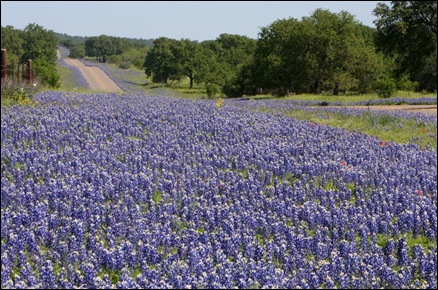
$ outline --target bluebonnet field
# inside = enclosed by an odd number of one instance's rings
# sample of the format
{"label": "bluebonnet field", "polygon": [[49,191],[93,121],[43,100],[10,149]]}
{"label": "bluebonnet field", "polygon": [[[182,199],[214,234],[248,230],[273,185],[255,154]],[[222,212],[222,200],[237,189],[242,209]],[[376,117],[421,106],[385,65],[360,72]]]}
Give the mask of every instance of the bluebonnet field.
{"label": "bluebonnet field", "polygon": [[412,144],[403,145],[382,141],[366,135],[295,120],[279,114],[262,113],[230,101],[218,108],[214,101],[202,100],[195,101],[143,95],[83,95],[48,92],[35,96],[38,106],[2,108],[1,121],[1,288],[8,288],[271,288],[437,288],[437,151]]}

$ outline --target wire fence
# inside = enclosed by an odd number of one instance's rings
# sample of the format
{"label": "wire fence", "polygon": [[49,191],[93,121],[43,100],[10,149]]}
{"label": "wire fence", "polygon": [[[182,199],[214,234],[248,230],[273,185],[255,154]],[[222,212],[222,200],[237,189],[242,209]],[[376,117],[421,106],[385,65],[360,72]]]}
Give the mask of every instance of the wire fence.
{"label": "wire fence", "polygon": [[2,81],[7,79],[16,81],[21,82],[28,81],[29,83],[33,83],[35,78],[35,74],[32,65],[32,60],[28,60],[27,63],[22,63],[8,62],[7,59],[7,54],[6,49],[1,49],[1,77]]}

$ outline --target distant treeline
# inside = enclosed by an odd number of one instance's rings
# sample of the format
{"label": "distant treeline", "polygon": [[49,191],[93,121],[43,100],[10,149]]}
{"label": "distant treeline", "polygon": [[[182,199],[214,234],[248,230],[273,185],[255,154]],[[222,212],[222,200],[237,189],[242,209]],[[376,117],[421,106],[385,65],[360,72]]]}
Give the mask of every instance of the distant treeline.
{"label": "distant treeline", "polygon": [[323,9],[317,9],[309,16],[298,20],[293,18],[278,20],[266,27],[261,28],[257,41],[243,36],[222,34],[215,41],[206,41],[199,43],[185,39],[177,40],[162,37],[154,41],[154,45],[147,55],[144,65],[146,74],[155,82],[178,81],[185,77],[190,78],[190,87],[195,83],[204,84],[209,94],[213,95],[220,90],[229,97],[259,94],[274,94],[279,95],[309,93],[321,94],[360,93],[376,92],[382,97],[389,97],[396,89],[436,91],[437,85],[437,74],[436,1],[393,1],[390,7],[380,2],[374,11],[377,29],[362,25],[348,12],[333,13]]}
{"label": "distant treeline", "polygon": [[142,69],[145,54],[148,49],[153,46],[153,39],[148,39],[126,38],[103,35],[90,37],[71,36],[57,33],[57,35],[60,44],[70,49],[70,57],[75,58],[82,58],[86,56],[95,57],[102,62],[109,62],[118,64],[122,68],[126,68],[133,66]]}

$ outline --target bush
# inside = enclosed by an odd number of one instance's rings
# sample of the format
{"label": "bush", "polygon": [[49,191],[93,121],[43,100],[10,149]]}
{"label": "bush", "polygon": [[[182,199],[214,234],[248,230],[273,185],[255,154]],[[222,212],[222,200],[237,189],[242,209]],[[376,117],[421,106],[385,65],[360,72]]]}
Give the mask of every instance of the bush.
{"label": "bush", "polygon": [[26,81],[18,81],[11,79],[1,79],[1,99],[5,98],[10,99],[12,103],[19,104],[28,104],[32,103],[33,95],[39,90],[40,86],[36,83],[29,83]]}
{"label": "bush", "polygon": [[121,69],[129,69],[130,67],[130,66],[129,62],[123,60],[118,63],[118,67]]}
{"label": "bush", "polygon": [[46,84],[52,88],[56,88],[60,87],[60,77],[56,69],[55,65],[53,65],[45,61],[36,60],[34,63],[34,69],[36,76],[38,76],[44,84]]}
{"label": "bush", "polygon": [[387,77],[380,77],[375,81],[374,85],[374,89],[377,93],[380,98],[389,98],[394,95],[394,94],[396,90],[396,85],[395,81],[391,78]]}
{"label": "bush", "polygon": [[407,91],[415,91],[419,84],[420,83],[411,81],[409,75],[407,75],[405,74],[400,77],[397,84],[397,88],[400,90]]}
{"label": "bush", "polygon": [[219,91],[219,86],[217,84],[211,83],[206,85],[206,91],[209,98],[211,98],[215,96]]}

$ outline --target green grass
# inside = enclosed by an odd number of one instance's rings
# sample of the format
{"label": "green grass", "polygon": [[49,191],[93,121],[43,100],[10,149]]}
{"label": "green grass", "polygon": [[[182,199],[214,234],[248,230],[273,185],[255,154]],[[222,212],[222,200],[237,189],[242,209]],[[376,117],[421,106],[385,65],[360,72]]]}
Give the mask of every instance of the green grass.
{"label": "green grass", "polygon": [[15,104],[17,102],[15,101],[14,100],[10,98],[2,97],[1,100],[1,106],[11,106]]}
{"label": "green grass", "polygon": [[319,188],[329,191],[329,190],[334,191],[339,189],[335,186],[335,185],[333,180],[324,181],[326,182],[324,184],[322,181],[322,177],[317,176],[315,179],[315,185]]}
{"label": "green grass", "polygon": [[162,193],[160,191],[156,190],[156,192],[155,190],[152,196],[152,200],[153,198],[154,203],[158,204],[163,200]]}
{"label": "green grass", "polygon": [[90,93],[92,91],[90,90],[85,88],[79,87],[76,86],[74,81],[75,77],[73,71],[67,68],[62,66],[58,63],[57,62],[56,67],[56,68],[60,77],[61,88],[56,89],[57,91],[68,92],[86,93]]}
{"label": "green grass", "polygon": [[[195,83],[192,89],[189,88],[189,80],[187,77],[178,82],[176,81],[170,81],[167,85],[163,83],[153,83],[151,79],[147,77],[143,70],[137,69],[138,68],[121,69],[115,64],[105,63],[107,64],[99,64],[105,66],[112,75],[115,78],[126,86],[130,90],[136,92],[144,92],[153,95],[164,95],[174,97],[193,99],[207,98],[206,90],[203,85]],[[87,59],[88,61],[97,62],[95,59]]]}
{"label": "green grass", "polygon": [[286,113],[287,116],[295,118],[299,120],[305,120],[324,125],[346,129],[350,131],[360,131],[366,134],[388,141],[405,144],[412,142],[424,147],[429,145],[436,150],[437,144],[436,138],[437,130],[436,125],[430,124],[419,123],[414,120],[397,118],[392,116],[383,114],[377,117],[372,116],[371,113],[365,113],[361,115],[347,115],[339,113],[334,114],[330,114],[326,112],[310,112],[303,110],[291,110]]}
{"label": "green grass", "polygon": [[[363,94],[341,95],[336,96],[332,95],[325,95],[305,94],[293,95],[284,97],[280,97],[269,95],[262,95],[250,96],[249,98],[254,100],[261,99],[271,99],[294,100],[310,101],[327,102],[352,102],[365,101],[377,99],[382,99],[378,97],[377,93],[371,93],[367,94]],[[433,97],[437,97],[437,93],[427,93],[404,91],[397,91],[395,94],[396,97],[405,98],[410,98]]]}
{"label": "green grass", "polygon": [[255,237],[261,246],[264,246],[264,239],[262,234],[255,234]]}
{"label": "green grass", "polygon": [[[402,237],[404,237],[410,249],[410,254],[412,254],[412,250],[415,245],[421,245],[426,252],[426,253],[430,252],[429,247],[433,245],[436,249],[437,245],[437,241],[429,239],[429,238],[422,234],[415,236],[411,233],[404,233],[395,239],[396,240],[397,240]],[[389,235],[379,234],[378,235],[377,243],[383,250],[386,245],[390,239],[394,239],[392,236]]]}
{"label": "green grass", "polygon": [[111,282],[114,285],[118,283],[120,279],[121,274],[121,270],[111,270],[104,267],[101,267],[100,272],[99,270],[98,277],[104,278],[102,277],[106,274],[108,275]]}

